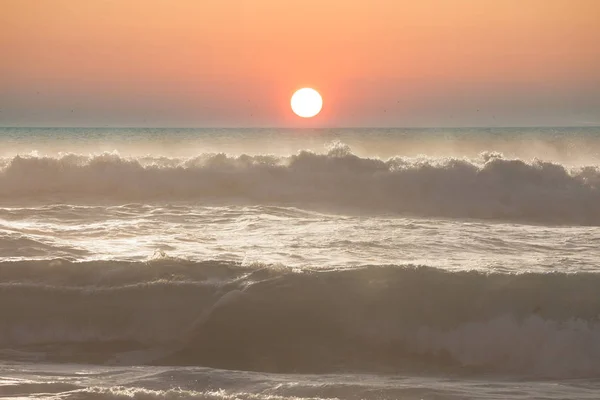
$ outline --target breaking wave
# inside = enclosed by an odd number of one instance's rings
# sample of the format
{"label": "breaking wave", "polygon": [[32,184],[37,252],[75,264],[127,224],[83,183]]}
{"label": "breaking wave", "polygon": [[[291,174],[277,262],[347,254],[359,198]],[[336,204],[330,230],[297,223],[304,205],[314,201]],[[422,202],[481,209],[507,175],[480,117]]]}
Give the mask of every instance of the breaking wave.
{"label": "breaking wave", "polygon": [[159,259],[148,262],[109,262],[28,261],[0,263],[0,352],[4,358],[119,364],[187,365],[274,372],[394,371],[449,371],[459,373],[495,373],[557,377],[597,376],[600,372],[600,299],[596,293],[600,283],[600,274],[529,273],[517,274],[487,273],[471,271],[453,272],[422,266],[367,266],[350,270],[307,270],[299,273],[284,268],[211,261],[199,263],[173,259]]}
{"label": "breaking wave", "polygon": [[364,213],[375,212],[407,213],[415,215],[460,218],[503,219],[523,221],[591,225],[600,225],[600,167],[594,166],[573,168],[550,162],[507,159],[496,153],[484,153],[477,159],[395,157],[390,159],[362,158],[353,154],[347,146],[337,143],[325,155],[304,151],[290,157],[207,154],[188,159],[159,157],[126,158],[113,153],[90,156],[69,154],[54,158],[31,155],[0,159],[0,202],[42,201],[60,202],[95,201],[227,201],[260,204],[283,204],[310,207],[325,207],[335,210],[359,210]]}

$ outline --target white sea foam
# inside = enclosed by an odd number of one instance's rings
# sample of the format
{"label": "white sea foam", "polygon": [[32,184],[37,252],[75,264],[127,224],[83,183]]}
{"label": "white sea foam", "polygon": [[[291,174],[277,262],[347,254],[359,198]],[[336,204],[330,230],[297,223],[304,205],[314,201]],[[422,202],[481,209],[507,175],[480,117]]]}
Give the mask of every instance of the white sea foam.
{"label": "white sea foam", "polygon": [[442,217],[500,219],[588,225],[600,225],[600,171],[598,166],[571,168],[555,163],[506,159],[496,153],[483,153],[479,159],[393,157],[389,159],[362,158],[352,154],[347,146],[339,144],[332,147],[326,155],[304,151],[288,157],[209,154],[183,159],[156,157],[128,158],[112,153],[90,156],[70,154],[59,157],[17,156],[3,161],[4,166],[0,171],[0,198],[5,203],[56,201],[68,202],[103,201],[116,202],[141,201],[199,201],[240,202],[250,204],[281,204],[367,212],[389,212]]}

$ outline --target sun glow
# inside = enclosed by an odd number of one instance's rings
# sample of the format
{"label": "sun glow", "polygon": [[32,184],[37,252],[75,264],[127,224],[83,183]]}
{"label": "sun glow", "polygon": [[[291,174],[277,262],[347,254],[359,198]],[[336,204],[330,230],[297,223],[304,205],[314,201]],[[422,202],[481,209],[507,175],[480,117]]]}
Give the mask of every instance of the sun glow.
{"label": "sun glow", "polygon": [[294,93],[291,99],[291,107],[294,113],[303,118],[310,118],[316,116],[321,111],[323,103],[321,95],[315,90],[311,88],[302,88]]}

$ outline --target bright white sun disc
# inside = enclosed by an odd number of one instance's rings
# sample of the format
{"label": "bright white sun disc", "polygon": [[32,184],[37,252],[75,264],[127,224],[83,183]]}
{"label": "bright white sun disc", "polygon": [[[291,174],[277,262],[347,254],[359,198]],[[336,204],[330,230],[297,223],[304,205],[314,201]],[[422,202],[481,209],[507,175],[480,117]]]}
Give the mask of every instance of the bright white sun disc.
{"label": "bright white sun disc", "polygon": [[294,113],[303,118],[310,118],[316,116],[321,111],[323,103],[321,95],[315,90],[311,88],[302,88],[294,93],[291,99],[291,107]]}

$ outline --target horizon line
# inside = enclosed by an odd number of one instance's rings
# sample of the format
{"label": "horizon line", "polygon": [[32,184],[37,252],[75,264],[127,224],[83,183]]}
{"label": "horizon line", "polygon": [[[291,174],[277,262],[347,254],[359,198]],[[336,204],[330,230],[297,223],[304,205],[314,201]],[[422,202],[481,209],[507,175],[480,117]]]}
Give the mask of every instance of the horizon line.
{"label": "horizon line", "polygon": [[293,130],[320,130],[343,129],[443,129],[491,129],[542,128],[549,129],[553,128],[557,129],[572,128],[600,128],[600,124],[596,125],[515,125],[499,126],[469,125],[461,126],[334,126],[306,127],[272,126],[125,126],[121,125],[109,126],[99,126],[95,125],[81,126],[50,125],[46,126],[24,126],[14,125],[0,126],[0,129],[8,129],[12,128],[25,129],[225,129],[229,130],[238,129],[270,129]]}

